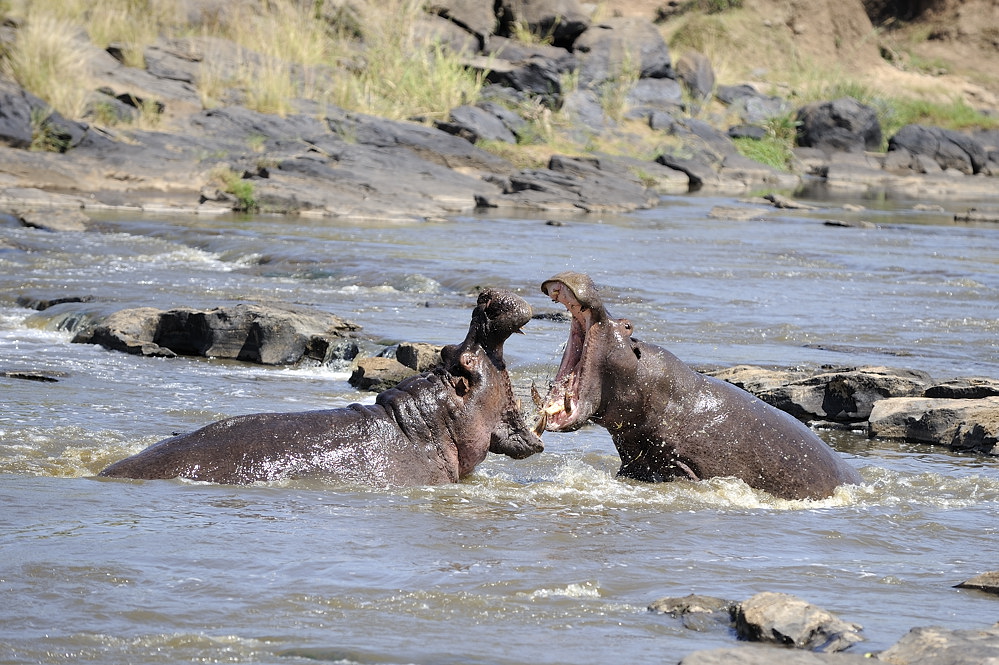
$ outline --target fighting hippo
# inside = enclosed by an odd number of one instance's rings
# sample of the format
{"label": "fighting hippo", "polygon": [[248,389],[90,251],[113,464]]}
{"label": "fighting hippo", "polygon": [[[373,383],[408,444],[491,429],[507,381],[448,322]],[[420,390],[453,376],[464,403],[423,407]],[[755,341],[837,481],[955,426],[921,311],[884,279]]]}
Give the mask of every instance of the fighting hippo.
{"label": "fighting hippo", "polygon": [[622,461],[618,475],[655,483],[681,478],[697,480],[721,476],[734,476],[777,497],[795,499],[829,497],[838,485],[861,483],[857,472],[800,421],[730,384],[695,372],[665,349],[634,339],[631,321],[612,318],[604,307],[592,281],[585,273],[563,272],[542,283],[542,292],[566,307],[572,317],[568,341],[552,387],[543,405],[541,426],[550,431],[573,431],[590,420],[608,429]]}
{"label": "fighting hippo", "polygon": [[455,482],[470,473],[489,451],[523,459],[544,449],[539,436],[526,425],[515,401],[503,357],[503,343],[531,319],[531,309],[523,299],[507,291],[490,289],[479,295],[464,342],[443,347],[441,365],[379,394],[374,405],[354,404],[343,408],[292,413],[263,413],[226,418],[193,432],[165,439],[102,470],[100,476],[148,479],[181,477],[203,481],[232,484],[314,476],[378,486],[428,485]]}

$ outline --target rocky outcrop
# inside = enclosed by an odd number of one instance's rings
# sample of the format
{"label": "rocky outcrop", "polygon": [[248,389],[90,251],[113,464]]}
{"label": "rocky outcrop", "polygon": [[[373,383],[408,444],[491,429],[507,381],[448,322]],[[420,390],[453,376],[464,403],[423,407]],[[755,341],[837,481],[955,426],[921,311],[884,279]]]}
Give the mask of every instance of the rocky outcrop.
{"label": "rocky outcrop", "polygon": [[938,627],[920,627],[914,628],[900,640],[877,656],[878,661],[894,665],[960,665],[983,664],[993,662],[999,652],[999,624],[984,629],[950,630]]}
{"label": "rocky outcrop", "polygon": [[865,429],[871,437],[902,440],[947,446],[954,451],[999,455],[999,381],[976,377],[937,382],[924,372],[886,367],[862,367],[831,370],[778,369],[750,366],[736,366],[707,373],[736,385],[804,421],[821,426],[842,426]]}
{"label": "rocky outcrop", "polygon": [[179,308],[164,311],[149,307],[120,310],[79,331],[72,342],[98,344],[108,349],[141,355],[172,357],[182,355],[239,360],[268,365],[285,365],[308,361],[325,364],[338,360],[349,360],[357,354],[357,343],[350,338],[358,326],[329,313],[282,305],[242,304],[206,310]]}
{"label": "rocky outcrop", "polygon": [[869,420],[869,433],[874,437],[945,445],[956,451],[999,455],[999,397],[988,397],[980,399],[957,399],[910,397],[879,400],[874,404]]}

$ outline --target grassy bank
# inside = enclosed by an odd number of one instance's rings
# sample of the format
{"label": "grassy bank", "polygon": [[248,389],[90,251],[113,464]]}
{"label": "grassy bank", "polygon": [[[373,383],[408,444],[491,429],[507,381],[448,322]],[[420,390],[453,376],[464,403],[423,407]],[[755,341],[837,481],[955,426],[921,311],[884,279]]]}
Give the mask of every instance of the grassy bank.
{"label": "grassy bank", "polygon": [[[198,38],[204,56],[195,81],[204,108],[235,102],[265,113],[288,114],[298,99],[389,118],[443,119],[454,106],[477,101],[483,76],[465,68],[459,58],[423,36],[418,26],[424,8],[422,0],[387,0],[359,10],[336,9],[321,0],[279,0],[230,2],[191,18],[184,3],[169,0],[0,0],[0,12],[18,25],[16,42],[0,56],[2,71],[68,117],[109,125],[122,120],[102,111],[91,75],[90,57],[114,44],[127,64],[141,68],[145,49],[160,38]],[[706,7],[663,26],[675,59],[687,49],[698,49],[710,57],[721,83],[738,83],[750,79],[749,64],[767,63],[770,93],[788,99],[796,107],[815,100],[852,96],[878,110],[886,138],[904,125],[915,122],[956,129],[999,126],[999,120],[982,115],[961,101],[941,102],[872,87],[827,63],[816,64],[797,52],[794,42],[778,30],[758,39],[742,2],[705,2]],[[486,146],[518,162],[538,163],[553,151],[583,153],[591,150],[635,154],[669,146],[670,137],[622,122],[624,94],[632,75],[601,89],[605,113],[634,135],[635,141],[597,135],[582,138],[562,113],[528,101],[519,111],[532,127],[519,147]],[[772,120],[763,141],[739,140],[739,149],[752,158],[783,168],[789,161],[794,138],[794,114]],[[724,126],[726,109],[716,102],[698,111],[702,118]],[[215,37],[238,50],[219,58],[211,50]],[[154,124],[156,111],[140,109],[136,123]]]}

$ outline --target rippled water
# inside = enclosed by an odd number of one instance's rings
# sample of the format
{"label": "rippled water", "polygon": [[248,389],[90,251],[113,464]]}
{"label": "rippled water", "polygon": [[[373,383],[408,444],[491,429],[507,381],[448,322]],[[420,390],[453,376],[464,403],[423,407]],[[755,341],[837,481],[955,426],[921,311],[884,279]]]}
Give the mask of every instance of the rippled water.
{"label": "rippled water", "polygon": [[[0,377],[0,590],[0,663],[352,662],[361,663],[671,663],[693,650],[736,644],[727,629],[689,630],[677,619],[645,611],[650,601],[697,592],[740,601],[759,591],[791,592],[865,626],[860,652],[886,648],[914,626],[980,627],[995,622],[999,599],[952,585],[996,566],[999,471],[995,458],[961,456],[931,447],[870,441],[855,433],[821,433],[859,469],[865,482],[819,502],[781,502],[728,479],[649,485],[616,479],[617,457],[603,429],[546,435],[547,452],[519,462],[493,455],[464,483],[446,487],[382,490],[301,482],[231,488],[180,481],[98,481],[93,473],[169,434],[238,413],[334,407],[372,398],[349,387],[343,367],[288,369],[191,359],[144,359],[73,343],[57,321],[135,306],[213,306],[249,300],[282,300],[327,310],[359,323],[379,341],[457,342],[464,336],[476,286],[517,289],[540,312],[558,311],[537,289],[542,279],[567,268],[589,272],[605,288],[609,311],[632,319],[641,338],[667,347],[692,364],[882,364],[926,370],[938,378],[978,375],[999,378],[999,225],[953,225],[947,212],[915,212],[907,201],[871,202],[858,213],[826,201],[813,213],[772,212],[766,221],[712,220],[707,211],[734,200],[675,197],[656,209],[619,217],[516,219],[485,216],[419,224],[352,223],[292,218],[109,217],[97,232],[57,234],[22,228],[1,217],[0,254],[0,370],[40,370],[60,376],[54,384]],[[518,388],[551,378],[566,334],[565,323],[540,319],[506,345],[507,360]],[[15,306],[18,296],[95,296],[39,313]],[[876,228],[837,228],[821,224],[826,218],[873,221]]]}

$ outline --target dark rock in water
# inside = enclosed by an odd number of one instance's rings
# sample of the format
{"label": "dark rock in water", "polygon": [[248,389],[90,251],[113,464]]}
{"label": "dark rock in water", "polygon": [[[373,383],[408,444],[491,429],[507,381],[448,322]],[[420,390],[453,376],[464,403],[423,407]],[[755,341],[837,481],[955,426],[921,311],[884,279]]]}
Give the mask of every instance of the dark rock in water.
{"label": "dark rock in water", "polygon": [[877,660],[894,665],[964,665],[994,663],[999,652],[999,624],[983,629],[950,630],[939,627],[915,627],[894,645],[878,654]]}
{"label": "dark rock in water", "polygon": [[359,359],[356,367],[349,379],[349,383],[357,389],[375,392],[382,392],[393,387],[402,381],[412,376],[419,374],[416,370],[406,366],[394,358],[376,357]]}
{"label": "dark rock in water", "polygon": [[18,306],[39,311],[43,311],[54,306],[67,303],[89,303],[95,300],[94,296],[76,296],[56,297],[52,298],[24,296],[17,296],[16,302]]}
{"label": "dark rock in water", "polygon": [[955,221],[964,222],[999,222],[999,208],[971,208],[962,213],[956,213],[954,216]]}
{"label": "dark rock in water", "polygon": [[999,571],[991,571],[976,576],[956,585],[955,588],[966,588],[979,590],[995,594],[999,594]]}
{"label": "dark rock in water", "polygon": [[649,611],[662,614],[668,614],[675,618],[681,619],[685,628],[690,630],[701,631],[709,630],[720,625],[731,625],[732,619],[732,613],[735,603],[720,598],[691,594],[687,596],[676,598],[672,597],[664,598],[651,603],[648,607]]}
{"label": "dark rock in water", "polygon": [[281,305],[240,304],[206,311],[182,308],[165,311],[149,308],[122,310],[107,317],[96,325],[77,333],[72,342],[99,344],[109,349],[150,356],[190,355],[239,360],[270,365],[293,364],[307,359],[316,362],[327,362],[341,358],[351,350],[341,344],[348,335],[358,330],[358,326],[328,313]]}
{"label": "dark rock in water", "polygon": [[882,138],[882,130],[875,110],[848,96],[837,100],[813,103],[799,109],[797,113],[798,129],[798,145],[805,147],[815,147],[830,151],[854,152],[880,149]]}
{"label": "dark rock in water", "polygon": [[69,373],[53,371],[0,369],[0,377],[14,379],[48,383],[58,382],[62,378],[69,376]]}
{"label": "dark rock in water", "polygon": [[734,611],[735,627],[740,638],[751,641],[772,642],[801,649],[825,652],[838,652],[849,648],[863,639],[858,632],[863,629],[860,625],[843,621],[834,615],[795,596],[782,593],[762,592],[737,605]]}

